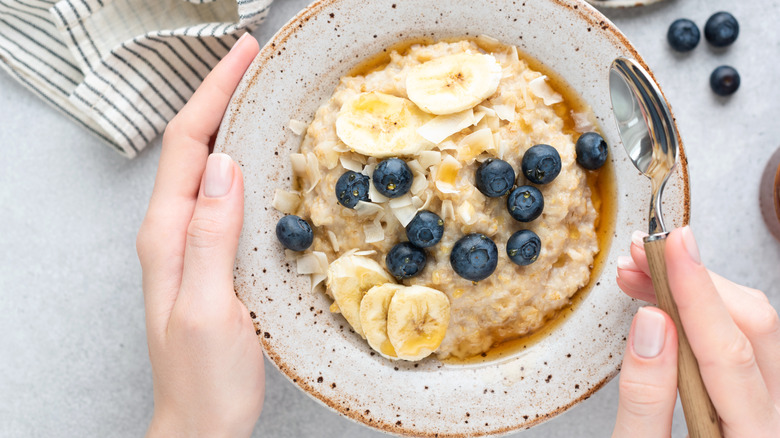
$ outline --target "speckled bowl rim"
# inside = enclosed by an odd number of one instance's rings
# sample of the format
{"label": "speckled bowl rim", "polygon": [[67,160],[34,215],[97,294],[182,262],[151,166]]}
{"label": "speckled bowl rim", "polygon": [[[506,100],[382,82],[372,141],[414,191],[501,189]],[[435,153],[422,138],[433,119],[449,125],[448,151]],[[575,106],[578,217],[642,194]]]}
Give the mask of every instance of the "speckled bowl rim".
{"label": "speckled bowl rim", "polygon": [[[258,327],[257,334],[266,354],[274,365],[281,371],[284,376],[316,401],[355,422],[392,434],[402,436],[434,436],[438,437],[483,436],[498,436],[529,428],[544,422],[566,411],[575,405],[589,398],[619,373],[619,364],[605,378],[593,384],[577,398],[568,403],[535,418],[525,419],[519,418],[513,426],[472,434],[429,433],[388,422],[370,422],[356,410],[329,398],[316,387],[308,383],[293,371],[293,367],[286,363],[284,358],[275,351],[272,344]],[[265,64],[277,54],[277,50],[313,17],[322,12],[326,8],[344,0],[318,0],[301,11],[279,30],[261,50],[250,69],[256,73],[244,77],[238,91],[233,97],[230,106],[220,128],[220,132],[231,131],[239,116],[239,111],[233,106],[245,100],[247,95],[263,70],[260,66]],[[582,1],[570,0],[548,0],[563,7],[574,9],[581,19],[589,23],[625,48],[650,74],[655,81],[652,71],[635,48],[614,24],[593,7]],[[682,211],[682,224],[687,225],[690,219],[690,193],[686,153],[678,132],[679,150],[679,161],[678,166],[681,173]],[[214,151],[219,151],[223,146],[219,141],[225,139],[225,135],[219,135]]]}

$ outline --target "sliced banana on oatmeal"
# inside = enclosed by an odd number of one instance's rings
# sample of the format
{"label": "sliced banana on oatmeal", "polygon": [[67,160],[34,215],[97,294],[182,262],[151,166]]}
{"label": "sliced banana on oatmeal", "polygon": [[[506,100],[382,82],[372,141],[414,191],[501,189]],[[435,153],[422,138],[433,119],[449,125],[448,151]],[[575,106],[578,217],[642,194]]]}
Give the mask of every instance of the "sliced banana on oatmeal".
{"label": "sliced banana on oatmeal", "polygon": [[392,283],[372,287],[364,296],[360,304],[360,320],[362,329],[369,344],[372,348],[383,356],[390,359],[398,359],[397,355],[393,346],[389,339],[387,329],[388,310],[391,300],[396,292],[405,288],[405,286]]}
{"label": "sliced banana on oatmeal", "polygon": [[417,133],[417,129],[429,121],[432,117],[421,110],[413,103],[407,99],[374,91],[359,94],[344,104],[337,117],[336,124],[337,136],[355,152],[365,155],[380,158],[415,155],[422,151],[430,149],[435,145]]}
{"label": "sliced banana on oatmeal", "polygon": [[502,66],[492,55],[476,53],[461,53],[446,56],[428,61],[414,68],[408,75],[406,81],[407,92],[409,99],[426,112],[438,115],[451,114],[466,110],[475,106],[495,93],[502,77]]}
{"label": "sliced banana on oatmeal", "polygon": [[374,286],[386,283],[392,283],[393,279],[380,264],[368,257],[350,254],[345,254],[331,263],[327,271],[327,289],[333,297],[341,313],[357,334],[365,338],[361,325],[360,316],[360,309],[361,301],[366,292]]}
{"label": "sliced banana on oatmeal", "polygon": [[387,315],[387,334],[398,358],[410,361],[421,360],[437,350],[445,336],[450,321],[450,305],[448,297],[444,293],[431,288],[420,286],[411,286],[402,288],[394,293],[389,305]]}

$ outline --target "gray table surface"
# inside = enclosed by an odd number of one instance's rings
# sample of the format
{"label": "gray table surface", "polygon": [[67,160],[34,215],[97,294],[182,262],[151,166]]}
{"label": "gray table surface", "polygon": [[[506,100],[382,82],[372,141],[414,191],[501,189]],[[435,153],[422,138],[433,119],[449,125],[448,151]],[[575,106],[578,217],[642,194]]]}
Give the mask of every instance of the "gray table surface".
{"label": "gray table surface", "polygon": [[[126,160],[43,103],[7,75],[0,73],[0,328],[0,437],[130,437],[143,435],[152,414],[152,382],[145,337],[140,268],[135,253],[134,240],[151,191],[160,150],[160,138],[134,161]],[[704,260],[712,269],[734,280],[766,291],[776,309],[780,305],[780,245],[771,238],[760,216],[757,200],[759,176],[769,156],[780,144],[780,62],[776,61],[780,51],[780,1],[670,0],[648,8],[606,12],[629,37],[652,67],[674,108],[689,157],[692,193],[692,226],[698,237]],[[334,414],[305,395],[268,363],[265,408],[255,430],[254,437],[365,437],[382,435]],[[590,399],[549,422],[523,433],[522,437],[599,437],[611,434],[618,399],[617,378]],[[741,34],[734,47],[717,52],[704,43],[688,55],[675,55],[664,41],[667,27],[676,18],[689,17],[702,26],[711,12],[730,10],[740,20]],[[734,65],[742,75],[742,88],[730,99],[717,99],[708,88],[709,73],[720,64]],[[255,34],[262,43],[305,5],[308,0],[276,0],[267,22]],[[686,436],[678,404],[674,436]]]}

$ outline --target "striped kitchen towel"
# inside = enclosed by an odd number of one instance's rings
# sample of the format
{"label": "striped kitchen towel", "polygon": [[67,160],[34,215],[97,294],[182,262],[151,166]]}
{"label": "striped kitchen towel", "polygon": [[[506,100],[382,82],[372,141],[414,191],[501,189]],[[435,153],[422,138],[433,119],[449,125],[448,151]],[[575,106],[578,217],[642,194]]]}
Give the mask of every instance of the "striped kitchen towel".
{"label": "striped kitchen towel", "polygon": [[224,56],[239,37],[265,18],[272,0],[0,0],[0,64],[14,77],[44,100],[90,131],[125,156],[132,158],[164,130],[167,123],[186,102],[212,67]]}

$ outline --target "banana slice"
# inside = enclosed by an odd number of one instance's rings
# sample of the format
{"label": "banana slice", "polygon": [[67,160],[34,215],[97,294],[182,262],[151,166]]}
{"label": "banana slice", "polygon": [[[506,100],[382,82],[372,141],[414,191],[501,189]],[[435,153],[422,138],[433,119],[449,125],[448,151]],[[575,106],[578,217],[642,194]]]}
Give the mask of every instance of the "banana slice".
{"label": "banana slice", "polygon": [[393,280],[383,267],[373,260],[365,256],[349,255],[344,255],[332,262],[328,268],[327,275],[327,287],[334,299],[339,310],[346,320],[361,337],[365,338],[361,325],[360,316],[360,304],[365,293],[374,286],[386,283],[391,283]]}
{"label": "banana slice", "polygon": [[391,300],[396,292],[405,288],[404,286],[390,283],[372,287],[364,296],[360,304],[360,323],[365,336],[369,344],[372,348],[383,356],[390,359],[397,359],[397,355],[393,346],[389,339],[387,329],[388,310]]}
{"label": "banana slice", "polygon": [[387,322],[387,334],[398,358],[410,361],[415,361],[426,357],[438,348],[445,336],[450,318],[450,305],[449,300],[445,294],[437,290],[421,286],[409,286],[397,291],[392,298],[388,309]]}
{"label": "banana slice", "polygon": [[422,111],[410,101],[406,99],[374,91],[360,94],[343,105],[337,117],[336,124],[337,136],[354,151],[364,155],[380,158],[414,155],[422,151],[431,149],[434,145],[417,133],[417,129],[430,120],[431,116]]}
{"label": "banana slice", "polygon": [[434,59],[415,67],[408,75],[406,81],[407,92],[409,99],[426,112],[438,115],[452,114],[466,110],[475,106],[495,93],[502,76],[502,69],[500,64],[492,55],[475,53],[462,53]]}

